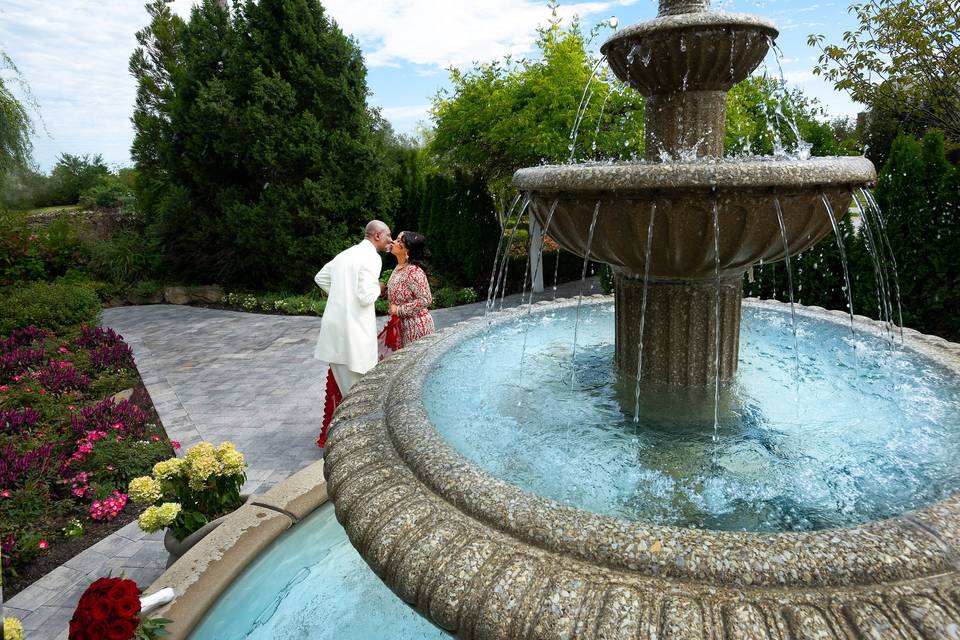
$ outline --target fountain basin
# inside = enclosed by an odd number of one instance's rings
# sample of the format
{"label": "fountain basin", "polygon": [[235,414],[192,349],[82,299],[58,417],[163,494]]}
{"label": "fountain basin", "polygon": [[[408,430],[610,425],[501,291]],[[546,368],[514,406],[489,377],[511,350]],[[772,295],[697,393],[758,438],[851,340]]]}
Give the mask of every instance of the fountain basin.
{"label": "fountain basin", "polygon": [[768,50],[770,41],[779,34],[774,22],[747,14],[698,11],[663,16],[622,29],[609,38],[601,47],[601,53],[606,56],[616,76],[646,96],[686,91],[726,91],[749,75],[762,61]]}
{"label": "fountain basin", "polygon": [[598,202],[600,206],[589,258],[607,263],[638,276],[643,274],[646,260],[648,228],[653,203],[657,208],[650,254],[650,278],[666,280],[716,280],[713,205],[718,207],[721,280],[737,276],[758,261],[770,262],[786,258],[774,202],[779,200],[783,213],[788,252],[791,256],[806,249],[831,232],[832,226],[820,195],[826,194],[837,220],[847,213],[854,189],[872,183],[877,177],[872,163],[861,157],[833,157],[804,160],[735,160],[664,163],[634,163],[542,166],[522,169],[514,173],[513,186],[529,195],[531,212],[545,226],[554,201],[558,202],[547,232],[566,250],[585,256],[590,225]]}
{"label": "fountain basin", "polygon": [[[931,637],[959,620],[960,577],[955,560],[960,550],[960,499],[956,496],[902,516],[846,528],[797,533],[755,534],[655,526],[594,514],[525,492],[470,463],[439,436],[422,406],[425,376],[450,348],[487,330],[491,322],[512,322],[525,310],[475,320],[420,340],[382,363],[363,379],[338,410],[328,444],[325,473],[338,516],[354,545],[376,573],[400,596],[442,627],[459,635],[481,638],[539,637],[748,638],[808,637]],[[960,372],[960,346],[905,330],[905,346]],[[858,318],[858,331],[883,331],[879,324]],[[813,309],[827,319],[844,322],[847,315]]]}

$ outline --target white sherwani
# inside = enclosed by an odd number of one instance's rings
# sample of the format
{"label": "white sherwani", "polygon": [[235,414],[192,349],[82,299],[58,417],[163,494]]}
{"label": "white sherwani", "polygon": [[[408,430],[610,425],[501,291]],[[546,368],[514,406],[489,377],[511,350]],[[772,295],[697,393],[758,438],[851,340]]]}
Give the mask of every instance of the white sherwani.
{"label": "white sherwani", "polygon": [[315,275],[315,281],[328,295],[314,357],[332,364],[343,365],[356,374],[364,374],[376,365],[378,357],[376,324],[374,303],[380,295],[379,277],[382,266],[382,261],[372,242],[364,238],[360,243],[341,252]]}

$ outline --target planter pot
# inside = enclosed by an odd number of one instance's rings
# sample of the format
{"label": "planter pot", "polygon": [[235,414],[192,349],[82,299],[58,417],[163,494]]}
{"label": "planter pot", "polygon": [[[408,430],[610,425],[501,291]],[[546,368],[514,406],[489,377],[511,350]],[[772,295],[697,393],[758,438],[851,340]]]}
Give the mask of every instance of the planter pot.
{"label": "planter pot", "polygon": [[[180,541],[175,538],[170,529],[166,529],[163,540],[164,546],[168,553],[168,558],[166,566],[168,568],[191,548],[216,528],[232,514],[232,512],[209,522]],[[242,494],[241,497],[246,505],[254,496],[253,495]]]}

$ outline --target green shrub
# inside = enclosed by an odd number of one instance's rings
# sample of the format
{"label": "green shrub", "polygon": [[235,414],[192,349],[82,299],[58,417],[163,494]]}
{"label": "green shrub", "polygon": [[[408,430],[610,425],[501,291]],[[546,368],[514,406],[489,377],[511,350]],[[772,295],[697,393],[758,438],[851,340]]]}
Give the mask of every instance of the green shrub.
{"label": "green shrub", "polygon": [[117,287],[111,284],[95,279],[88,272],[75,269],[71,269],[61,276],[55,279],[55,283],[60,284],[72,285],[86,289],[94,293],[101,301],[105,302],[117,296],[118,294]]}
{"label": "green shrub", "polygon": [[456,290],[455,295],[455,302],[457,305],[473,303],[477,301],[478,297],[477,292],[472,288],[467,287]]}
{"label": "green shrub", "polygon": [[0,286],[10,285],[44,278],[46,275],[44,262],[42,256],[42,246],[22,215],[0,212]]}
{"label": "green shrub", "polygon": [[140,233],[129,230],[121,232],[112,238],[95,244],[89,266],[90,270],[95,276],[116,284],[128,285],[139,280],[146,280],[159,272],[161,257],[156,241]]}
{"label": "green shrub", "polygon": [[101,306],[97,296],[86,288],[64,284],[39,282],[9,290],[0,298],[0,334],[7,334],[16,327],[32,325],[60,332],[83,323],[92,324],[96,322],[100,314]]}
{"label": "green shrub", "polygon": [[608,295],[614,291],[614,276],[612,268],[606,264],[602,264],[598,270],[600,287],[603,293]]}
{"label": "green shrub", "polygon": [[82,207],[90,209],[101,209],[121,207],[129,209],[134,207],[135,199],[132,190],[117,177],[110,175],[104,175],[99,177],[95,185],[82,192],[79,197],[79,203]]}
{"label": "green shrub", "polygon": [[88,222],[82,218],[69,215],[59,215],[37,233],[42,246],[42,250],[47,277],[54,277],[65,274],[70,269],[84,266],[89,261],[90,253],[89,249],[91,232]]}
{"label": "green shrub", "polygon": [[434,291],[433,292],[433,302],[432,307],[438,309],[450,307],[456,305],[456,297],[457,291],[450,287],[441,287]]}

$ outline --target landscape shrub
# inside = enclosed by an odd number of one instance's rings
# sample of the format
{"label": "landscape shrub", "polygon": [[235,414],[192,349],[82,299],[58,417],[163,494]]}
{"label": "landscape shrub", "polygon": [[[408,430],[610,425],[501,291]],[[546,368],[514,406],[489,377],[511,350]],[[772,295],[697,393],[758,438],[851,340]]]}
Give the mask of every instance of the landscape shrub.
{"label": "landscape shrub", "polygon": [[131,229],[121,231],[113,237],[94,244],[88,270],[96,277],[115,284],[130,284],[137,281],[149,279],[159,274],[162,260],[158,244],[151,236]]}
{"label": "landscape shrub", "polygon": [[95,324],[99,316],[101,308],[100,302],[95,294],[86,288],[71,285],[41,282],[37,282],[9,289],[0,294],[0,335],[6,335],[18,327],[30,325],[58,332],[67,330],[79,324]]}

